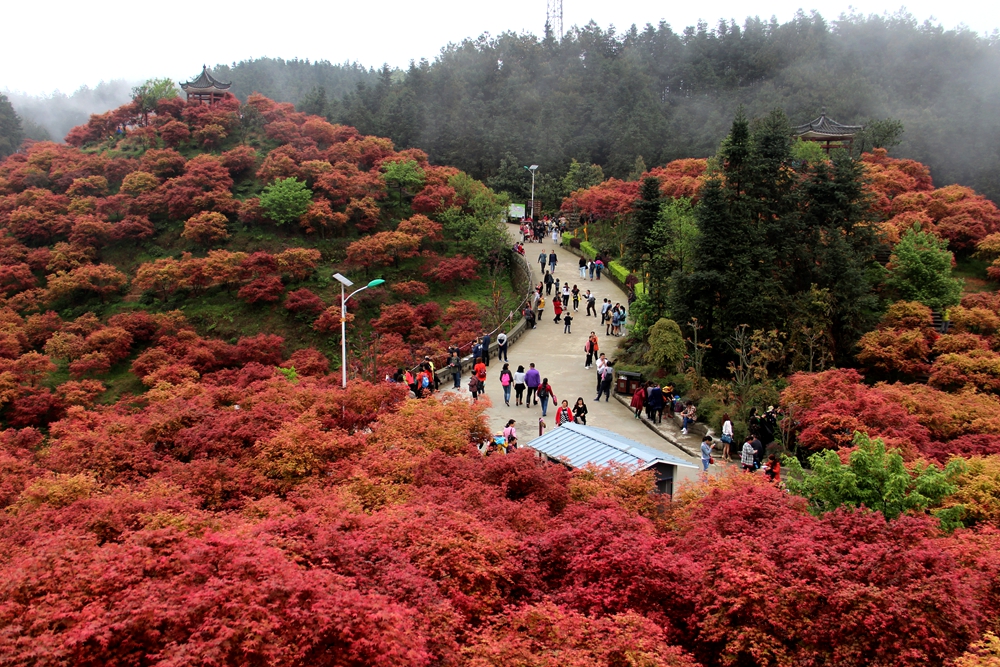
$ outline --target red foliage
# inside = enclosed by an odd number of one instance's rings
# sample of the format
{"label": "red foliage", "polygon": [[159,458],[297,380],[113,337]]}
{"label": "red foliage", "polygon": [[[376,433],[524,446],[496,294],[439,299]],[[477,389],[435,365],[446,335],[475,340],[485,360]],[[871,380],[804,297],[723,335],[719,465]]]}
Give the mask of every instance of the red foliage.
{"label": "red foliage", "polygon": [[600,219],[610,219],[631,213],[634,202],[638,198],[640,182],[636,181],[628,182],[612,178],[595,186],[574,192],[562,201],[561,211],[578,211],[583,215],[588,215]]}
{"label": "red foliage", "polygon": [[284,308],[295,314],[304,313],[317,316],[326,309],[326,305],[320,298],[307,288],[301,288],[289,293],[286,298],[284,304]]}
{"label": "red foliage", "polygon": [[313,348],[306,348],[295,351],[288,360],[282,366],[294,368],[299,375],[321,377],[327,374],[329,370],[329,359],[319,351]]}
{"label": "red foliage", "polygon": [[478,261],[474,258],[462,255],[446,258],[438,258],[429,265],[423,272],[424,277],[439,283],[452,286],[458,281],[477,280],[479,277],[477,273],[479,266]]}
{"label": "red foliage", "polygon": [[284,338],[271,334],[258,334],[257,336],[240,338],[236,347],[236,358],[239,363],[257,362],[265,365],[276,366],[280,364],[283,357]]}
{"label": "red foliage", "polygon": [[240,289],[238,293],[238,297],[250,304],[275,302],[279,300],[284,292],[284,286],[280,278],[276,276],[268,276],[255,279]]}
{"label": "red foliage", "polygon": [[456,205],[458,199],[455,189],[447,185],[437,185],[427,184],[414,198],[411,204],[413,211],[417,213],[430,214],[440,213]]}
{"label": "red foliage", "polygon": [[202,212],[192,217],[186,221],[182,234],[183,238],[197,243],[208,244],[224,240],[230,236],[227,229],[228,219],[220,213],[212,212]]}
{"label": "red foliage", "polygon": [[409,300],[413,300],[419,297],[425,296],[429,293],[429,288],[425,282],[412,281],[404,281],[393,283],[391,286],[392,291],[402,298]]}
{"label": "red foliage", "polygon": [[877,389],[864,385],[860,374],[854,370],[838,369],[815,374],[797,373],[791,376],[788,388],[782,392],[782,405],[792,406],[793,413],[801,428],[798,438],[799,445],[809,450],[850,447],[856,430],[883,439],[887,445],[900,449],[907,456],[912,457],[927,448],[931,439],[928,430],[902,407]]}

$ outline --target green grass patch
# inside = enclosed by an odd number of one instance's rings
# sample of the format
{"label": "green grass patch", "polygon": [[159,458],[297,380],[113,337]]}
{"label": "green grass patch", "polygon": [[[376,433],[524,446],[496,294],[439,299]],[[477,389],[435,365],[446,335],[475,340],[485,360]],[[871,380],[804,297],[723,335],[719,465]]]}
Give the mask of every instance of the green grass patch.
{"label": "green grass patch", "polygon": [[996,291],[1000,286],[989,278],[986,271],[991,262],[971,256],[956,256],[956,264],[952,271],[952,276],[964,280],[964,292],[969,293]]}

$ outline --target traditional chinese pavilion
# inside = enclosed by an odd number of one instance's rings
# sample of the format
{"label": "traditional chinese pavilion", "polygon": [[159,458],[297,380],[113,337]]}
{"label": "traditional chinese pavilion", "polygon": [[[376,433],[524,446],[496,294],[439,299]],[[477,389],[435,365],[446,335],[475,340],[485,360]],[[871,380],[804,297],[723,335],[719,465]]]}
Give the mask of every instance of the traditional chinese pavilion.
{"label": "traditional chinese pavilion", "polygon": [[205,65],[203,65],[203,70],[200,76],[191,82],[181,84],[181,88],[186,92],[188,102],[196,102],[209,105],[213,105],[222,100],[232,84],[219,81],[213,77]]}
{"label": "traditional chinese pavilion", "polygon": [[828,118],[824,106],[820,117],[808,123],[793,128],[793,135],[804,141],[813,141],[821,144],[824,150],[828,153],[835,148],[843,148],[850,153],[852,149],[855,135],[862,130],[864,126],[852,125],[845,125]]}

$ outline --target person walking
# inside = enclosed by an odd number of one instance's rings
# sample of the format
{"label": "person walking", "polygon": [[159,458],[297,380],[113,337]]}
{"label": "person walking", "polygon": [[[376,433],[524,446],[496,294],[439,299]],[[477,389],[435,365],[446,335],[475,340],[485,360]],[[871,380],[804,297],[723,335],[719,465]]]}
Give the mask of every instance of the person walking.
{"label": "person walking", "polygon": [[530,363],[528,371],[525,374],[525,382],[527,389],[525,405],[530,408],[534,397],[534,405],[538,405],[538,399],[536,394],[541,381],[540,373],[536,369],[534,363]]}
{"label": "person walking", "polygon": [[505,404],[509,407],[509,402],[513,380],[513,375],[509,369],[509,363],[504,363],[499,376],[503,391]]}
{"label": "person walking", "polygon": [[490,333],[485,333],[481,336],[482,346],[482,355],[484,363],[488,368],[490,360],[490,353],[491,337]]}
{"label": "person walking", "polygon": [[482,350],[481,338],[477,337],[472,343],[471,348],[471,352],[473,360],[481,359],[483,353]]}
{"label": "person walking", "polygon": [[553,299],[553,308],[555,316],[553,320],[554,323],[559,323],[562,318],[563,307],[561,297],[560,299],[558,296]]}
{"label": "person walking", "polygon": [[596,264],[592,261],[588,261],[588,267],[589,277],[590,281],[593,281],[596,268]]}
{"label": "person walking", "polygon": [[562,290],[562,295],[563,307],[564,309],[568,308],[570,295],[570,290],[568,281],[563,283]]}
{"label": "person walking", "polygon": [[574,422],[580,424],[586,425],[586,418],[588,411],[583,398],[579,396],[573,408]]}
{"label": "person walking", "polygon": [[550,397],[554,403],[557,399],[549,383],[547,378],[543,378],[540,383],[537,389],[537,395],[541,403],[542,416],[545,417],[547,414],[547,409]]}
{"label": "person walking", "polygon": [[659,385],[652,382],[647,392],[647,401],[649,418],[652,423],[662,423],[662,415],[665,403],[663,392]]}
{"label": "person walking", "polygon": [[545,292],[546,296],[551,295],[552,287],[554,283],[554,279],[551,272],[545,272],[543,281],[545,288]]}
{"label": "person walking", "polygon": [[752,444],[753,436],[748,434],[741,451],[741,461],[743,472],[755,472],[755,453]]}
{"label": "person walking", "polygon": [[588,289],[585,295],[586,303],[587,301],[586,311],[586,315],[588,316],[592,315],[596,317],[597,316],[596,303],[596,296],[592,294],[590,290]]}
{"label": "person walking", "polygon": [[641,414],[645,406],[646,400],[646,389],[640,384],[635,391],[632,397],[630,405],[634,411],[634,419],[641,419]]}
{"label": "person walking", "polygon": [[461,359],[458,347],[451,347],[449,350],[448,366],[452,374],[454,385],[454,389],[461,389],[461,375],[462,371],[461,364]]}
{"label": "person walking", "polygon": [[602,372],[607,365],[607,361],[605,353],[600,353],[596,363],[596,369],[597,389],[598,395],[601,390],[602,376]]}
{"label": "person walking", "polygon": [[599,388],[597,400],[599,400],[601,394],[604,393],[606,402],[608,402],[610,398],[610,393],[613,381],[613,366],[609,361],[604,367],[601,374],[601,383]]}
{"label": "person walking", "polygon": [[516,441],[516,430],[515,426],[516,422],[514,419],[510,419],[507,423],[502,433],[507,444],[509,449],[512,441]]}
{"label": "person walking", "polygon": [[473,368],[473,371],[479,381],[480,384],[479,393],[486,393],[486,381],[488,372],[486,367],[481,358],[476,358]]}
{"label": "person walking", "polygon": [[507,334],[501,331],[497,336],[497,357],[499,362],[501,360],[505,362],[509,361],[507,354],[508,348],[508,339]]}
{"label": "person walking", "polygon": [[546,252],[542,249],[539,255],[537,260],[540,265],[540,271],[544,276],[545,272],[545,267],[547,262],[548,256]]}
{"label": "person walking", "polygon": [[555,271],[558,259],[555,249],[553,249],[550,253],[548,257],[548,261],[550,269],[549,269],[552,274]]}
{"label": "person walking", "polygon": [[515,396],[515,406],[523,405],[523,400],[525,388],[525,373],[523,365],[519,365],[513,376]]}
{"label": "person walking", "polygon": [[579,272],[581,280],[586,278],[587,262],[586,258],[582,257],[579,260]]}
{"label": "person walking", "polygon": [[573,302],[573,310],[574,312],[578,311],[579,304],[580,300],[580,291],[577,285],[575,283],[571,291]]}
{"label": "person walking", "polygon": [[571,325],[573,318],[571,314],[567,311],[563,318],[564,322],[564,334],[571,334]]}
{"label": "person walking", "polygon": [[573,421],[573,416],[568,404],[568,400],[563,400],[558,408],[557,408],[555,416],[556,426],[558,427]]}
{"label": "person walking", "polygon": [[707,473],[709,465],[713,462],[712,453],[714,446],[713,437],[706,435],[703,439],[700,448],[703,473]]}
{"label": "person walking", "polygon": [[595,265],[597,278],[598,282],[601,278],[601,274],[604,267],[604,262],[599,258],[595,260]]}
{"label": "person walking", "polygon": [[540,297],[537,303],[537,319],[539,323],[542,318],[544,313],[545,301],[545,297]]}
{"label": "person walking", "polygon": [[755,469],[760,469],[762,465],[765,448],[761,441],[757,436],[753,436],[751,442],[751,446],[754,451],[754,459]]}
{"label": "person walking", "polygon": [[470,377],[468,387],[469,391],[472,396],[473,402],[477,402],[479,394],[481,390],[480,384],[478,378],[474,372]]}
{"label": "person walking", "polygon": [[730,458],[730,450],[733,443],[733,426],[729,414],[725,412],[722,417],[722,431],[721,440],[723,444],[723,450],[722,455],[724,461],[728,462]]}
{"label": "person walking", "polygon": [[585,369],[590,369],[592,364],[593,358],[597,353],[599,348],[598,339],[594,331],[591,331],[587,343],[585,343],[585,351],[586,355]]}

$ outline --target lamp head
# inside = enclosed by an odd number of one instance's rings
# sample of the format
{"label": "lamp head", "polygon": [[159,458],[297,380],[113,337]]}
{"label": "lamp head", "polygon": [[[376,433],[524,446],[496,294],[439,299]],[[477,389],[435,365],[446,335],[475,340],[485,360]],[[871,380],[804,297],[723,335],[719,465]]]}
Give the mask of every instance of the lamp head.
{"label": "lamp head", "polygon": [[383,279],[375,279],[371,281],[370,281],[367,286],[369,288],[375,287],[384,284],[386,281]]}

